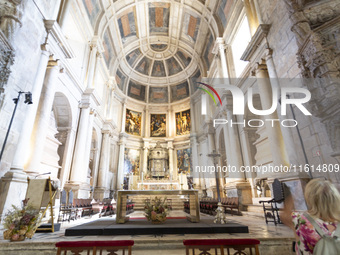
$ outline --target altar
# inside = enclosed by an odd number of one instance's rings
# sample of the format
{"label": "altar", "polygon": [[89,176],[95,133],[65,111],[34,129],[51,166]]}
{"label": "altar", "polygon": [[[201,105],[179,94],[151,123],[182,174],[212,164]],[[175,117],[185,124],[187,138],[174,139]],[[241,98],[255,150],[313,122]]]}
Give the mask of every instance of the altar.
{"label": "altar", "polygon": [[116,223],[123,223],[128,222],[129,218],[126,214],[126,206],[128,197],[142,195],[156,195],[160,196],[171,195],[188,195],[190,209],[189,216],[187,216],[187,220],[191,222],[200,222],[199,200],[198,197],[198,190],[119,190],[117,193],[117,208]]}

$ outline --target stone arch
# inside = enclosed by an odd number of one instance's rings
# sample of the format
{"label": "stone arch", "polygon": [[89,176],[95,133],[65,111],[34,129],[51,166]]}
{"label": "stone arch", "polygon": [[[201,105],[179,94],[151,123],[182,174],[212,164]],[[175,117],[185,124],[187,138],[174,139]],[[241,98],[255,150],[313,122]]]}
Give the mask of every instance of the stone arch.
{"label": "stone arch", "polygon": [[60,143],[57,152],[59,156],[59,164],[60,168],[57,176],[61,182],[61,186],[65,185],[64,184],[65,176],[68,175],[69,169],[69,154],[68,146],[70,138],[70,134],[72,129],[72,116],[73,116],[69,100],[66,95],[61,92],[56,92],[54,98],[52,110],[53,115],[54,115],[57,132],[55,136]]}

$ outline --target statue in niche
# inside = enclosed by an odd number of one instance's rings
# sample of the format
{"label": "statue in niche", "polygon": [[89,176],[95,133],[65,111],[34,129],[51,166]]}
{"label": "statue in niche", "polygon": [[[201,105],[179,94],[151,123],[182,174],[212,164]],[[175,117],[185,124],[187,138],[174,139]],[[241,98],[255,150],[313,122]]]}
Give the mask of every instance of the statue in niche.
{"label": "statue in niche", "polygon": [[21,5],[22,0],[0,0],[0,28],[8,39],[12,39],[11,38],[18,27],[18,26],[22,26],[21,20],[22,16],[22,12]]}

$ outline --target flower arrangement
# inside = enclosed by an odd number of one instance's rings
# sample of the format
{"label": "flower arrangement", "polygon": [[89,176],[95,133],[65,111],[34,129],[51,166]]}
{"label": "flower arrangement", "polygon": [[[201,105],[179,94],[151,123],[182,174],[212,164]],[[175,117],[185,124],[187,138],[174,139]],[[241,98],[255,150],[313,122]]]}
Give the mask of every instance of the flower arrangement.
{"label": "flower arrangement", "polygon": [[19,207],[12,205],[13,209],[8,212],[5,217],[4,224],[5,231],[3,233],[4,239],[14,241],[22,241],[26,238],[32,238],[41,220],[41,213],[37,210],[34,209],[30,206],[27,203],[29,199],[22,200],[22,205],[23,206]]}
{"label": "flower arrangement", "polygon": [[168,208],[166,201],[166,198],[163,199],[156,197],[153,199],[146,199],[145,202],[145,214],[146,218],[153,223],[161,223],[165,222],[167,214]]}

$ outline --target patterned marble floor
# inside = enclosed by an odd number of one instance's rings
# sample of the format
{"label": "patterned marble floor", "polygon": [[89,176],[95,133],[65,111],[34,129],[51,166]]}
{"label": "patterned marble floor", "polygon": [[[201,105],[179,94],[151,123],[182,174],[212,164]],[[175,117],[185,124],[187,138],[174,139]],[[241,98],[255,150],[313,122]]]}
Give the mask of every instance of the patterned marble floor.
{"label": "patterned marble floor", "polygon": [[[135,246],[139,246],[133,254],[146,254],[150,255],[157,252],[157,247],[162,247],[162,251],[167,245],[171,245],[172,253],[162,253],[162,255],[167,254],[185,254],[181,252],[177,253],[176,249],[182,250],[180,246],[182,244],[182,240],[187,239],[212,238],[255,238],[261,240],[261,243],[271,243],[271,248],[278,246],[284,246],[285,250],[290,251],[290,244],[294,237],[293,232],[287,227],[283,225],[279,225],[275,226],[273,223],[265,224],[264,219],[259,213],[248,213],[242,216],[232,216],[228,215],[228,220],[231,222],[240,223],[249,227],[249,234],[208,234],[204,235],[200,234],[178,235],[170,235],[156,236],[152,235],[110,236],[64,236],[65,229],[75,226],[93,221],[98,219],[98,215],[87,217],[74,221],[62,223],[60,231],[53,233],[36,233],[32,239],[24,241],[33,245],[36,243],[40,245],[47,243],[51,244],[59,241],[90,240],[129,240],[133,239],[135,242]],[[169,217],[181,217],[187,215],[181,211],[171,211]],[[142,217],[144,212],[138,211],[129,215],[132,217]],[[0,245],[6,245],[7,240],[4,240],[2,234],[0,237]],[[116,216],[109,216],[104,219],[114,221]],[[211,219],[213,222],[213,217],[209,216]],[[291,254],[289,253],[281,253],[284,254]]]}
{"label": "patterned marble floor", "polygon": [[[212,234],[204,235],[204,238],[247,238],[268,239],[294,238],[294,236],[292,231],[287,227],[283,225],[279,225],[275,226],[273,223],[265,224],[263,217],[255,213],[247,213],[247,215],[241,216],[228,216],[228,221],[239,223],[249,227],[249,234]],[[184,239],[202,238],[202,235],[172,235],[156,236],[151,235],[135,236],[64,236],[65,229],[82,224],[97,220],[99,215],[95,215],[91,217],[85,217],[74,221],[62,223],[60,231],[52,233],[36,233],[32,239],[25,241],[34,242],[55,242],[65,240],[97,240],[95,239],[110,240],[133,239],[136,241],[151,240],[159,239],[157,240],[176,240],[180,236]],[[181,211],[171,211],[169,217],[185,217],[185,213]],[[138,211],[128,215],[132,217],[142,217],[144,212]],[[115,221],[115,216],[107,216],[109,217],[104,217],[106,220]],[[4,240],[2,234],[0,237],[0,242],[8,242]],[[204,215],[209,217],[213,220],[212,216]]]}

